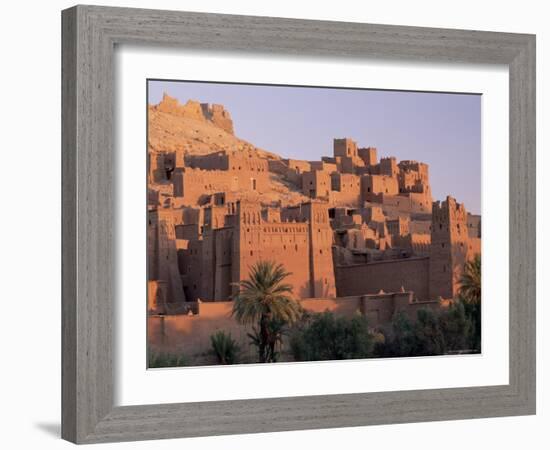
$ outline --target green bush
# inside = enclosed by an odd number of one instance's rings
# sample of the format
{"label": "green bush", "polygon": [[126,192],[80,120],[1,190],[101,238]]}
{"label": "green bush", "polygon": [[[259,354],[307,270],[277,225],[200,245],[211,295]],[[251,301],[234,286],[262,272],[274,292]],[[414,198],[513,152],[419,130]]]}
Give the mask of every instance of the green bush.
{"label": "green bush", "polygon": [[464,304],[461,302],[455,302],[450,307],[448,311],[440,315],[440,326],[444,336],[447,351],[459,351],[469,349],[471,348],[471,342],[472,324],[471,320],[467,317]]}
{"label": "green bush", "polygon": [[441,355],[446,352],[446,344],[444,335],[440,323],[440,317],[431,310],[429,309],[420,309],[417,313],[417,319],[414,325],[414,356],[424,356]]}
{"label": "green bush", "polygon": [[375,351],[376,356],[385,357],[397,357],[414,356],[416,345],[414,327],[412,323],[404,312],[399,312],[394,317],[392,321],[390,330],[383,330],[385,338],[383,343],[377,345]]}
{"label": "green bush", "polygon": [[416,321],[411,321],[405,313],[401,312],[395,315],[390,327],[382,330],[385,338],[384,342],[378,343],[375,348],[375,355],[381,357],[427,356],[447,354],[459,351],[480,352],[480,318],[478,314],[479,305],[456,301],[447,310],[436,313],[429,309],[421,309],[417,311]]}
{"label": "green bush", "polygon": [[479,353],[481,350],[481,303],[476,303],[465,301],[463,299],[459,299],[460,302],[464,308],[465,315],[469,324],[469,331],[467,339],[467,345],[468,349]]}
{"label": "green bush", "polygon": [[234,339],[232,338],[230,333],[226,333],[223,331],[218,331],[210,337],[211,341],[212,351],[216,357],[219,365],[233,364],[237,363],[240,350],[238,345]]}
{"label": "green bush", "polygon": [[294,359],[298,361],[337,360],[371,357],[375,339],[369,331],[367,320],[364,316],[358,315],[350,319],[335,316],[328,311],[321,314],[307,315],[301,324],[294,328],[290,338],[290,346]]}
{"label": "green bush", "polygon": [[185,355],[181,354],[165,353],[160,353],[150,352],[149,355],[148,368],[180,367],[188,365],[188,361]]}

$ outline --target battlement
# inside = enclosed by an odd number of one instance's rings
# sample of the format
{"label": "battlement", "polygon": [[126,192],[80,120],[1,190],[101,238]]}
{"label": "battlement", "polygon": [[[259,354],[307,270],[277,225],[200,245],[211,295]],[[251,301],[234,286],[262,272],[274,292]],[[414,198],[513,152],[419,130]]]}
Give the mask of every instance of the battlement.
{"label": "battlement", "polygon": [[357,157],[358,155],[357,143],[350,138],[335,138],[333,142],[333,153],[334,157]]}
{"label": "battlement", "polygon": [[209,122],[215,125],[219,128],[230,134],[234,135],[233,123],[229,112],[222,105],[216,104],[211,105],[206,103],[200,103],[194,100],[188,100],[185,104],[181,104],[179,100],[164,93],[161,101],[156,105],[151,106],[152,110],[174,115],[180,117],[201,121]]}
{"label": "battlement", "polygon": [[452,196],[447,196],[445,201],[437,201],[433,202],[432,207],[433,222],[448,222],[452,220],[467,223],[467,213],[465,207],[463,203],[458,203]]}

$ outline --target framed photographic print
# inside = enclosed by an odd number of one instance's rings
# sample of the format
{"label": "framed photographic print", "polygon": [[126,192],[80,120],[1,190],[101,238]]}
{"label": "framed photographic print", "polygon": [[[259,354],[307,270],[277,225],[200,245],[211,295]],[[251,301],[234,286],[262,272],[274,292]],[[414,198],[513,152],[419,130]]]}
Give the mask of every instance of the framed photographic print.
{"label": "framed photographic print", "polygon": [[535,413],[535,37],[528,35],[84,6],[63,10],[63,438],[79,443],[232,434],[527,414]]}

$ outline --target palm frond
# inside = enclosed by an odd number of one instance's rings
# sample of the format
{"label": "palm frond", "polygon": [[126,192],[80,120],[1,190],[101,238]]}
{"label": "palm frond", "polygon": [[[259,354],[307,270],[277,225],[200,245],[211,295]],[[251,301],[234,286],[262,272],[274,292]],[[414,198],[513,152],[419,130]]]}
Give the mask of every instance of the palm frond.
{"label": "palm frond", "polygon": [[473,303],[479,303],[481,300],[481,258],[478,253],[474,258],[466,263],[464,267],[464,271],[460,280],[459,294],[466,302]]}
{"label": "palm frond", "polygon": [[249,278],[238,283],[239,291],[234,297],[233,309],[232,313],[236,320],[244,324],[256,323],[263,315],[290,323],[295,322],[301,314],[301,307],[292,297],[293,286],[282,281],[290,275],[281,264],[277,264],[271,261],[259,261],[250,269]]}

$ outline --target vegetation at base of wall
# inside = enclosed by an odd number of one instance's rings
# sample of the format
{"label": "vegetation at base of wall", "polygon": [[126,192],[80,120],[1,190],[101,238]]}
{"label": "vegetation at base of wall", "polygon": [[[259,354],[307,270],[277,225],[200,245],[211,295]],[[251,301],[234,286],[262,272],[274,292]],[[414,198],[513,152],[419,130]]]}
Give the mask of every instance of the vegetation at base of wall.
{"label": "vegetation at base of wall", "polygon": [[400,312],[394,317],[390,326],[382,330],[385,338],[383,343],[376,344],[374,352],[376,357],[430,356],[454,353],[478,353],[480,349],[480,329],[476,325],[476,319],[468,312],[471,306],[459,299],[452,304],[448,310],[436,313],[429,309],[422,309],[417,312],[416,322],[411,321],[404,312]]}
{"label": "vegetation at base of wall", "polygon": [[464,267],[464,271],[460,280],[460,300],[464,307],[466,316],[470,322],[472,328],[468,342],[469,347],[481,352],[481,257],[478,253],[472,260],[467,262]]}
{"label": "vegetation at base of wall", "polygon": [[251,344],[256,346],[258,350],[258,359],[260,363],[276,362],[279,355],[278,347],[280,347],[284,327],[297,321],[302,316],[302,308],[292,297],[292,286],[284,281],[291,273],[286,272],[283,266],[272,261],[259,261],[250,269],[249,278],[238,283],[239,292],[234,297],[232,315],[241,324],[254,324],[253,333],[249,333]]}
{"label": "vegetation at base of wall", "polygon": [[293,357],[297,361],[334,360],[365,358],[372,356],[375,338],[368,328],[368,322],[364,316],[358,315],[352,318],[337,317],[329,311],[319,314],[305,315],[302,321],[293,330],[290,337],[290,346]]}
{"label": "vegetation at base of wall", "polygon": [[470,324],[470,333],[467,339],[467,346],[475,351],[479,353],[481,350],[481,304],[477,303],[467,302],[461,299],[461,301],[464,307],[466,317]]}
{"label": "vegetation at base of wall", "polygon": [[231,364],[236,364],[238,361],[240,352],[240,348],[236,342],[232,337],[230,333],[226,333],[220,330],[210,336],[212,352],[216,357],[218,364],[226,365]]}
{"label": "vegetation at base of wall", "polygon": [[465,263],[463,273],[460,279],[460,283],[459,294],[465,303],[480,304],[481,300],[481,256],[477,253],[473,259]]}
{"label": "vegetation at base of wall", "polygon": [[[287,323],[281,320],[272,319],[267,321],[265,328],[266,328],[267,332],[265,340],[265,362],[276,362],[279,360],[283,343],[283,337],[287,332]],[[258,350],[258,354],[261,355],[262,337],[261,330],[254,326],[252,327],[253,333],[246,333],[250,340],[250,344],[255,346]]]}
{"label": "vegetation at base of wall", "polygon": [[252,345],[257,346],[259,362],[275,362],[279,360],[284,335],[289,335],[290,352],[295,361],[314,361],[352,359],[375,357],[429,356],[458,353],[479,353],[481,349],[481,260],[478,254],[474,259],[466,263],[459,292],[459,297],[452,302],[448,309],[435,312],[428,308],[418,310],[415,320],[411,320],[404,312],[397,313],[390,324],[377,330],[369,329],[367,318],[360,314],[352,318],[338,317],[329,311],[319,314],[304,312],[290,296],[292,288],[282,281],[289,275],[282,266],[269,261],[260,261],[251,270],[249,279],[239,283],[239,294],[234,298],[233,315],[242,324],[254,324],[252,333],[247,333]]}
{"label": "vegetation at base of wall", "polygon": [[149,352],[148,368],[154,368],[177,367],[186,366],[190,364],[186,356],[182,354],[167,353],[163,353]]}

